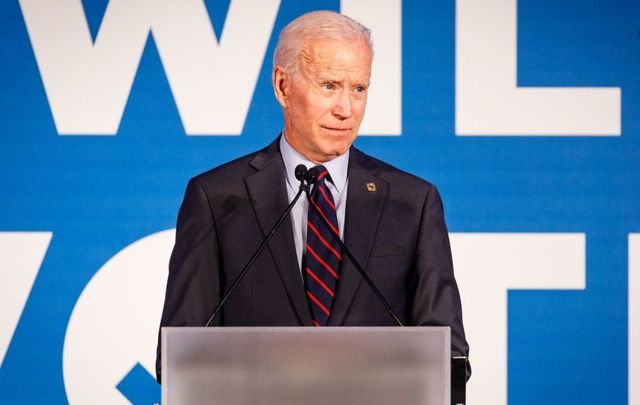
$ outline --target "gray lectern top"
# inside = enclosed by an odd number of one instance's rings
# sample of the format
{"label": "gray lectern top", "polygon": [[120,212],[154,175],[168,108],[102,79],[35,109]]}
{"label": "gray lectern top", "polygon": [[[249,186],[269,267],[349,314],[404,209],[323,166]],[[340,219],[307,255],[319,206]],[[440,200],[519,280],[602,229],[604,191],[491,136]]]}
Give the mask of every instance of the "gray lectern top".
{"label": "gray lectern top", "polygon": [[448,327],[244,327],[202,328],[180,327],[164,327],[162,331],[162,405],[298,405],[391,405],[450,405],[450,331]]}

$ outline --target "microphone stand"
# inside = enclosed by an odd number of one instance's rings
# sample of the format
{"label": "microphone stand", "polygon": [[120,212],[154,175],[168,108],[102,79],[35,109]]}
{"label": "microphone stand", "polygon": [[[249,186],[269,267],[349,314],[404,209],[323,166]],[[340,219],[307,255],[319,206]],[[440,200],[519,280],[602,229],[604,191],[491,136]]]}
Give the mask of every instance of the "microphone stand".
{"label": "microphone stand", "polygon": [[213,321],[225,303],[243,279],[275,233],[279,228],[289,214],[303,192],[308,193],[309,183],[306,176],[307,170],[303,165],[299,165],[295,170],[296,176],[301,183],[300,184],[299,191],[267,235],[239,274],[212,313],[205,325],[205,327],[210,327]]}
{"label": "microphone stand", "polygon": [[[390,305],[379,290],[372,281],[341,239],[330,228],[325,218],[321,214],[322,224],[324,226],[341,247],[346,255],[355,267],[390,315],[394,320],[398,326],[403,327],[404,325],[400,320]],[[313,170],[316,168],[311,168],[307,174],[308,182],[315,184],[317,180],[317,173]],[[311,209],[311,196],[307,186],[305,193],[308,200],[310,209]],[[313,194],[317,193],[317,187],[314,187]]]}

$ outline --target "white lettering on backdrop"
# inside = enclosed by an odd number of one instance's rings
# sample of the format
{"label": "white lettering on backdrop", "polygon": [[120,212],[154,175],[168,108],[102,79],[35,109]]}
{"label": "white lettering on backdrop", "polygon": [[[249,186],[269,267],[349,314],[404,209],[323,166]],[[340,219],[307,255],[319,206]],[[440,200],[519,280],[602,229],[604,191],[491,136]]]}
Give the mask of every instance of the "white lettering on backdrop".
{"label": "white lettering on backdrop", "polygon": [[[61,0],[53,2],[34,0],[19,0],[57,130],[60,135],[116,135],[148,36],[152,33],[186,133],[190,135],[239,135],[243,129],[261,68],[270,65],[265,56],[280,4],[280,0],[231,0],[220,42],[216,38],[204,3],[200,0],[110,0],[94,44],[80,0]],[[341,9],[372,28],[375,38],[376,55],[366,117],[361,128],[361,134],[380,135],[401,135],[401,87],[402,9],[400,0],[384,1],[342,0]]]}
{"label": "white lettering on backdrop", "polygon": [[617,136],[621,134],[621,88],[569,87],[517,87],[517,0],[456,0],[456,104],[455,133],[461,136],[509,136]]}

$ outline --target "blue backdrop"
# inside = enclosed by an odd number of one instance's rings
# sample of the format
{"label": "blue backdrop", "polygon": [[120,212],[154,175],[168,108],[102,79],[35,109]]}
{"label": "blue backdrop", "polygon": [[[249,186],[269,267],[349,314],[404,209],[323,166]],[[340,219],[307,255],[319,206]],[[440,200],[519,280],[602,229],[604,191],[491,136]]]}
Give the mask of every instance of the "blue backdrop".
{"label": "blue backdrop", "polygon": [[[402,1],[401,128],[400,136],[362,136],[355,144],[364,151],[437,184],[444,198],[449,231],[459,233],[578,233],[586,236],[586,289],[576,291],[521,289],[508,292],[508,378],[506,399],[513,404],[622,404],[628,401],[628,236],[640,230],[640,38],[639,26],[640,2],[620,0],[521,0],[517,2],[517,85],[523,87],[620,87],[620,136],[461,136],[456,133],[456,3],[436,1]],[[296,16],[311,9],[340,9],[339,1],[281,1],[240,136],[187,136],[153,35],[147,39],[116,135],[64,135],[56,126],[42,72],[25,20],[27,2],[4,0],[0,4],[0,233],[50,232],[52,237],[16,325],[3,326],[11,338],[0,371],[0,404],[72,404],[69,381],[63,374],[65,334],[79,297],[97,271],[124,248],[149,235],[172,228],[189,177],[272,142],[282,127],[281,114],[270,87],[271,57],[279,29]],[[121,403],[145,404],[159,399],[159,390],[149,375],[152,370],[137,363],[111,387],[122,393]],[[96,39],[108,1],[82,1],[91,35]],[[223,33],[229,1],[204,1],[218,37]],[[14,268],[2,268],[3,280],[11,279]],[[475,346],[470,340],[472,363]],[[487,30],[494,23],[486,19]]]}

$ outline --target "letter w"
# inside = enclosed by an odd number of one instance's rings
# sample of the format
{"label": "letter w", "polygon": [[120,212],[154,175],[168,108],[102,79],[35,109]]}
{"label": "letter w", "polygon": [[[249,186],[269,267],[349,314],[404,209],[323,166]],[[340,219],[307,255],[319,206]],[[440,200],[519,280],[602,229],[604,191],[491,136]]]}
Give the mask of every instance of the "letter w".
{"label": "letter w", "polygon": [[96,40],[93,44],[81,0],[20,0],[20,4],[58,133],[62,135],[116,135],[149,32],[153,35],[186,132],[193,135],[216,134],[239,135],[242,130],[281,0],[231,0],[221,39],[217,41],[203,0],[111,0],[107,7]]}

